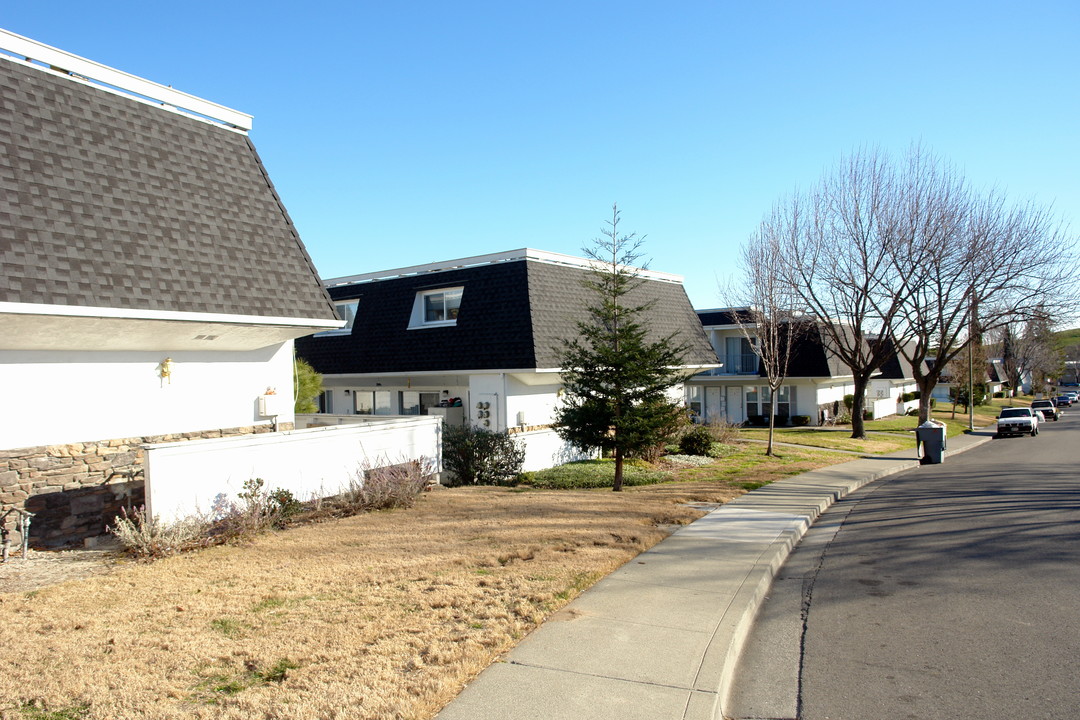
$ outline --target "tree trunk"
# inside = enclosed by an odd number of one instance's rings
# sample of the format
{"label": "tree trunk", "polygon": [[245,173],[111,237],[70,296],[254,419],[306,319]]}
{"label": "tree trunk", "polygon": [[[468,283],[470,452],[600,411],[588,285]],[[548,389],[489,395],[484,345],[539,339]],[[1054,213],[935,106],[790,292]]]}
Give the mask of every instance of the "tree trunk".
{"label": "tree trunk", "polygon": [[929,420],[931,409],[930,405],[932,392],[934,387],[937,383],[937,378],[929,376],[915,377],[919,390],[920,396],[919,400],[918,419],[918,424],[923,424]]}
{"label": "tree trunk", "polygon": [[852,412],[852,433],[851,437],[854,439],[866,439],[864,416],[866,390],[869,383],[869,378],[858,375],[854,379],[854,384]]}
{"label": "tree trunk", "polygon": [[770,388],[770,394],[771,398],[770,403],[769,428],[768,441],[766,455],[773,456],[774,429],[776,412],[777,394],[775,389]]}
{"label": "tree trunk", "polygon": [[615,448],[615,474],[614,478],[613,491],[618,492],[622,492],[623,478],[623,451],[619,448]]}

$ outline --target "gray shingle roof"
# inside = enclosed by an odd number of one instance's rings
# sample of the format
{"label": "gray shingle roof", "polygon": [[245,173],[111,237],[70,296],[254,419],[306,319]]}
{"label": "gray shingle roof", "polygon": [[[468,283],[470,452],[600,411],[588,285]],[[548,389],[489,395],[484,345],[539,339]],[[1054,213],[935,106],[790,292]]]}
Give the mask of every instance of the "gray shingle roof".
{"label": "gray shingle roof", "polygon": [[336,315],[312,263],[248,136],[8,60],[0,60],[0,301],[149,310],[199,312],[332,320]]}
{"label": "gray shingle roof", "polygon": [[[314,336],[297,339],[297,352],[323,374],[370,374],[400,372],[445,372],[488,369],[521,370],[558,368],[555,349],[576,335],[576,320],[584,318],[591,297],[582,283],[587,271],[577,267],[526,260],[519,260],[334,287],[330,291],[335,300],[359,298],[357,314],[351,334]],[[686,365],[715,365],[717,360],[681,284],[649,280],[637,292],[657,302],[647,321],[654,339],[674,332],[691,344]],[[457,286],[464,288],[456,326],[408,330],[414,299],[418,290]]]}

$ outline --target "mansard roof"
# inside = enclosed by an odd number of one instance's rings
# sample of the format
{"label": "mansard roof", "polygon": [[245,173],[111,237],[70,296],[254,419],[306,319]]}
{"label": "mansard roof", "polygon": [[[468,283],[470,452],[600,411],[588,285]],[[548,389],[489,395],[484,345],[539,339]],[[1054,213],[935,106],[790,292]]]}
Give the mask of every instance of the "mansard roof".
{"label": "mansard roof", "polygon": [[[318,320],[321,327],[336,321],[335,312],[308,254],[246,132],[96,84],[75,73],[9,55],[0,55],[0,303],[253,316]],[[54,58],[67,54],[0,31],[0,48],[36,48]],[[81,66],[104,67],[74,56],[66,56]],[[135,78],[148,88],[155,84]]]}
{"label": "mansard roof", "polygon": [[[577,322],[586,319],[586,309],[594,298],[584,284],[589,272],[584,260],[533,250],[522,250],[410,269],[327,281],[334,301],[356,299],[358,304],[351,334],[321,334],[297,341],[297,352],[323,374],[358,374],[557,369],[559,349],[577,334]],[[655,302],[646,319],[653,340],[673,333],[691,345],[685,361],[688,366],[715,365],[717,361],[679,279],[659,273],[649,273],[629,301],[636,303],[646,300]],[[435,289],[462,287],[462,296],[455,326],[409,328],[417,293]]]}

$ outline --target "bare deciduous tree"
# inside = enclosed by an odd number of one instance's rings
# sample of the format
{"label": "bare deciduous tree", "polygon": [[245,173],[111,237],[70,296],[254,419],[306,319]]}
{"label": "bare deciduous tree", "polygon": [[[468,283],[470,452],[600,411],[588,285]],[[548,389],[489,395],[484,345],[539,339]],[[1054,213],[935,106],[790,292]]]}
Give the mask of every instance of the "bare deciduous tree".
{"label": "bare deciduous tree", "polygon": [[865,438],[864,414],[866,390],[873,374],[893,352],[893,342],[900,346],[908,341],[907,327],[898,321],[907,279],[891,273],[891,245],[894,235],[895,175],[885,157],[879,152],[859,152],[843,159],[837,169],[825,176],[807,195],[793,197],[788,207],[774,211],[770,231],[780,245],[782,276],[818,323],[827,350],[850,369],[853,385],[852,438]]}
{"label": "bare deciduous tree", "polygon": [[732,315],[736,324],[760,360],[770,392],[769,431],[766,455],[774,455],[773,445],[778,393],[787,377],[791,357],[798,337],[806,325],[806,319],[801,316],[799,299],[792,286],[784,280],[782,244],[779,240],[781,233],[797,225],[786,213],[798,213],[798,206],[778,210],[772,217],[763,221],[758,231],[742,249],[741,258],[743,269],[742,282],[727,289],[726,294],[739,305],[745,305],[745,310],[735,310]]}
{"label": "bare deciduous tree", "polygon": [[909,363],[920,392],[919,422],[928,419],[930,395],[946,367],[973,344],[974,366],[981,378],[985,364],[982,345],[983,334],[1013,323],[1068,311],[1077,301],[1072,245],[1049,211],[1032,203],[1010,204],[1000,192],[978,193],[969,187],[954,167],[916,146],[909,151],[903,170],[896,175],[892,202],[896,220],[890,223],[894,236],[889,244],[893,272],[905,281],[896,283],[904,306],[893,331],[912,340],[896,346]]}

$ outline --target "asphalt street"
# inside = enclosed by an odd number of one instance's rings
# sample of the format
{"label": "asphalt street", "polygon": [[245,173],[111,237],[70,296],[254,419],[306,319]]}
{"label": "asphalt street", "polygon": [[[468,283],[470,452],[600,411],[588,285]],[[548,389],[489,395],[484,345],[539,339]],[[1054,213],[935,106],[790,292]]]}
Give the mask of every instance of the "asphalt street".
{"label": "asphalt street", "polygon": [[1040,435],[998,439],[962,455],[886,478],[846,497],[821,516],[777,576],[740,661],[729,711],[731,717],[812,720],[865,720],[893,718],[1067,719],[1080,716],[1080,407],[1057,422],[1046,422]]}

